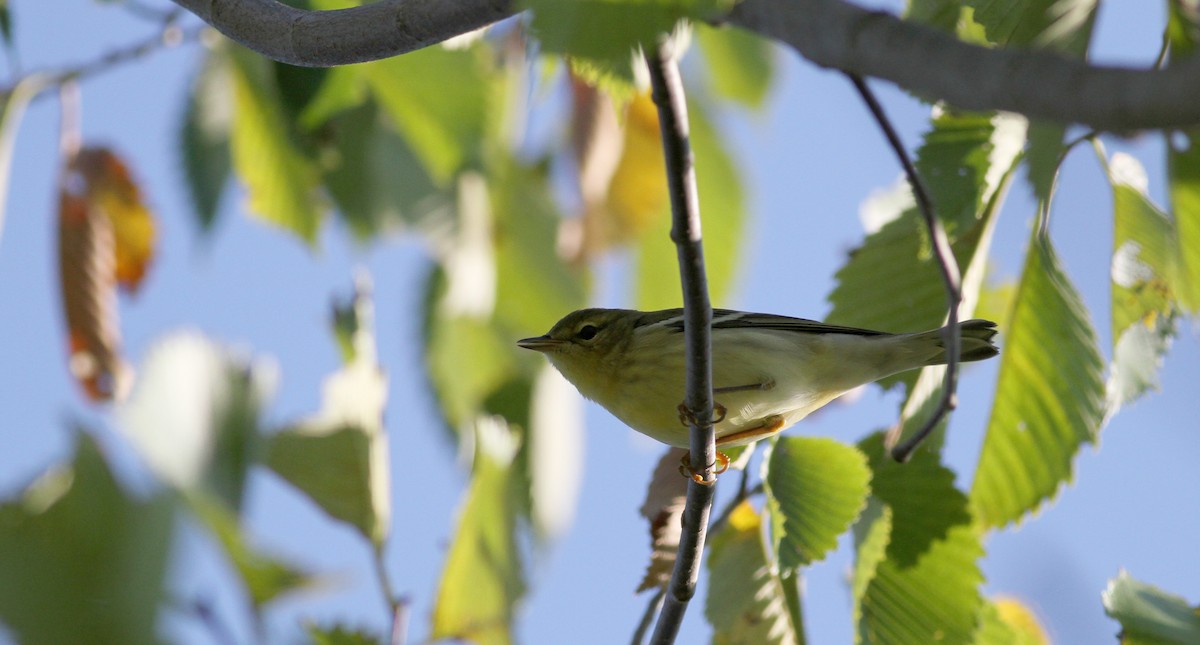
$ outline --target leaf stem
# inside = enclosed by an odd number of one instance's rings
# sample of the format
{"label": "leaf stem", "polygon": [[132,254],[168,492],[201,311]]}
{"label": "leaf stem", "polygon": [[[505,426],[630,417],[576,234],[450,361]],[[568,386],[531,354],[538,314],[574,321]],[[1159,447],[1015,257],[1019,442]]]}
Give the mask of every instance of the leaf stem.
{"label": "leaf stem", "polygon": [[944,228],[935,214],[933,203],[913,163],[894,128],[876,97],[862,77],[848,72],[850,79],[873,115],[901,164],[912,188],[913,194],[930,236],[935,257],[945,286],[948,314],[943,336],[947,362],[941,397],[934,412],[911,437],[891,450],[892,457],[899,462],[906,462],[913,452],[936,428],[949,412],[957,406],[956,392],[961,345],[958,308],[961,302],[961,276]]}

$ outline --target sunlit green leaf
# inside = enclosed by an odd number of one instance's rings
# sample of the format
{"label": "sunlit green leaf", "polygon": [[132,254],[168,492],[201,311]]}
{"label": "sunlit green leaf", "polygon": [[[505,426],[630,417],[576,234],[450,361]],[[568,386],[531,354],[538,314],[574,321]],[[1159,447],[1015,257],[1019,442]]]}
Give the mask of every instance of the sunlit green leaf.
{"label": "sunlit green leaf", "polygon": [[[977,626],[982,599],[977,589],[984,579],[977,564],[984,551],[973,527],[960,525],[951,530],[945,539],[936,542],[911,566],[904,567],[889,558],[880,562],[860,598],[860,618],[857,625],[857,642],[921,645],[936,643],[949,645],[970,643]],[[878,536],[873,528],[866,543],[874,550],[872,555],[877,558]]]}
{"label": "sunlit green leaf", "polygon": [[231,141],[233,165],[238,177],[245,183],[249,198],[248,209],[254,214],[297,234],[308,243],[315,243],[325,208],[317,194],[318,174],[317,167],[297,149],[289,137],[283,110],[266,60],[237,46],[229,46],[235,108]]}
{"label": "sunlit green leaf", "polygon": [[972,645],[1049,645],[1049,641],[1040,623],[1030,609],[1021,602],[1011,598],[998,598],[993,601],[984,601],[979,629],[976,634]]}
{"label": "sunlit green leaf", "polygon": [[512,461],[517,451],[519,438],[497,417],[480,418],[476,424],[476,455],[471,482],[460,511],[458,526],[448,552],[433,612],[432,639],[456,638],[484,645],[506,645],[512,642],[512,622],[515,605],[526,591],[516,533],[524,484],[514,474]]}
{"label": "sunlit green leaf", "polygon": [[751,108],[761,108],[771,86],[774,70],[773,49],[769,40],[738,29],[726,28],[713,28],[702,23],[696,26],[694,34],[702,52],[716,93],[724,99],[737,102]]}
{"label": "sunlit green leaf", "polygon": [[772,531],[781,568],[793,568],[820,560],[836,546],[837,538],[848,529],[866,503],[871,475],[865,456],[855,448],[830,439],[803,437],[785,437],[778,440],[765,463],[764,481],[772,518]]}
{"label": "sunlit green leaf", "polygon": [[453,174],[477,158],[486,127],[491,95],[478,52],[472,49],[452,50],[441,47],[429,47],[417,51],[364,65],[360,69],[372,92],[398,131],[435,180],[443,184],[447,183]]}
{"label": "sunlit green leaf", "polygon": [[521,9],[531,9],[533,13],[532,28],[544,51],[567,55],[580,60],[593,72],[593,77],[606,76],[632,82],[631,57],[641,49],[652,51],[661,33],[670,33],[681,19],[690,18],[701,20],[712,17],[733,4],[728,0],[522,0],[519,4]]}
{"label": "sunlit green leaf", "polygon": [[728,521],[712,537],[712,547],[708,558],[709,586],[704,613],[714,630],[712,643],[722,645],[773,645],[794,644],[804,641],[787,610],[783,582],[772,565],[763,533],[762,518],[748,501],[744,501],[730,513]]}
{"label": "sunlit green leaf", "polygon": [[319,127],[341,112],[363,105],[367,97],[365,82],[358,68],[350,67],[337,67],[329,69],[319,89],[304,105],[296,120],[300,127],[311,130]]}
{"label": "sunlit green leaf", "polygon": [[[740,257],[741,242],[747,216],[745,198],[738,167],[726,150],[718,132],[701,105],[693,103],[688,105],[692,144],[696,163],[696,179],[701,203],[702,233],[705,243],[705,258],[711,300],[718,305],[728,303]],[[663,217],[655,220],[641,236],[637,249],[635,288],[635,301],[639,309],[648,310],[678,307],[682,301],[677,254],[669,235],[671,217]]]}
{"label": "sunlit green leaf", "polygon": [[312,581],[303,573],[278,559],[267,555],[254,548],[243,533],[236,517],[221,503],[203,492],[195,491],[186,496],[188,504],[193,513],[210,532],[222,548],[243,584],[253,606],[257,609],[285,594],[310,585]]}
{"label": "sunlit green leaf", "polygon": [[229,67],[226,59],[221,55],[209,53],[193,82],[182,125],[180,146],[185,178],[197,219],[203,232],[210,230],[216,220],[221,195],[230,175],[230,141],[234,99],[231,92]]}
{"label": "sunlit green leaf", "polygon": [[444,318],[435,314],[435,321],[429,331],[426,359],[435,394],[450,426],[457,431],[466,422],[472,419],[485,399],[508,379],[516,368],[512,347],[513,339],[503,336],[488,322],[469,317],[454,317]]}
{"label": "sunlit green leaf", "polygon": [[[878,499],[872,496],[853,527],[855,542],[855,562],[850,581],[852,598],[852,617],[856,625],[864,625],[862,603],[870,584],[874,579],[880,565],[885,559],[892,528],[890,508]],[[855,642],[862,642],[860,633]]]}
{"label": "sunlit green leaf", "polygon": [[1190,604],[1183,598],[1134,579],[1123,570],[1116,578],[1112,579],[1103,595],[1103,603],[1107,614],[1121,624],[1121,643],[1128,645],[1186,645],[1200,642],[1200,606]]}
{"label": "sunlit green leaf", "polygon": [[994,405],[970,497],[978,520],[985,527],[997,527],[1017,520],[1055,494],[1072,477],[1072,460],[1084,442],[1094,442],[1104,417],[1103,362],[1097,348],[1097,338],[1078,294],[1070,282],[1048,240],[1040,239],[1035,232],[1029,249],[1004,344]]}
{"label": "sunlit green leaf", "polygon": [[975,7],[974,18],[977,23],[983,26],[990,43],[1006,46],[1046,48],[1080,57],[1086,50],[1098,0],[968,0],[965,4]]}
{"label": "sunlit green leaf", "polygon": [[971,523],[966,495],[954,486],[955,473],[940,463],[940,452],[932,450],[916,450],[908,462],[901,464],[892,459],[884,447],[882,433],[876,433],[859,443],[859,448],[867,455],[872,471],[871,494],[890,508],[891,533],[887,548],[888,558],[901,566],[910,566],[937,541],[943,539],[954,526]]}
{"label": "sunlit green leaf", "polygon": [[1113,363],[1107,386],[1109,414],[1148,391],[1158,387],[1158,371],[1175,331],[1175,296],[1173,286],[1178,284],[1178,245],[1174,222],[1153,204],[1145,193],[1145,173],[1139,163],[1130,156],[1118,153],[1106,164],[1113,191],[1114,215],[1114,248],[1111,273],[1112,281],[1112,331],[1114,338]]}
{"label": "sunlit green leaf", "polygon": [[48,470],[16,499],[0,503],[0,621],[17,641],[24,643],[78,643],[82,635],[94,643],[156,643],[156,627],[175,509],[167,496],[160,494],[145,502],[132,499],[121,490],[93,439],[84,433],[77,434],[74,461]]}

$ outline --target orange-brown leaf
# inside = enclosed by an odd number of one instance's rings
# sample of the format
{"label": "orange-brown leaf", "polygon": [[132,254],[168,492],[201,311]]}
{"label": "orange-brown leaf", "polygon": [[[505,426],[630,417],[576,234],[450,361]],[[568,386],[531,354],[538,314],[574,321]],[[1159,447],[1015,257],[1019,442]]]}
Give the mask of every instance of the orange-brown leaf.
{"label": "orange-brown leaf", "polygon": [[69,369],[92,401],[108,401],[121,398],[128,387],[129,371],[120,355],[120,334],[117,318],[116,295],[116,257],[112,222],[108,216],[92,206],[83,180],[75,170],[72,159],[60,190],[58,233],[60,288],[68,331]]}
{"label": "orange-brown leaf", "polygon": [[142,201],[141,194],[126,165],[109,148],[89,147],[81,150],[71,164],[71,170],[83,181],[85,197],[89,208],[101,212],[110,220],[115,247],[115,275],[120,286],[130,292],[136,291],[154,254],[156,235],[154,216]]}
{"label": "orange-brown leaf", "polygon": [[686,500],[687,484],[688,480],[679,473],[680,462],[686,451],[679,448],[669,448],[656,467],[647,490],[647,495],[640,512],[649,521],[651,540],[651,557],[645,576],[637,589],[637,593],[665,585],[669,580],[673,569],[681,533],[681,519]]}

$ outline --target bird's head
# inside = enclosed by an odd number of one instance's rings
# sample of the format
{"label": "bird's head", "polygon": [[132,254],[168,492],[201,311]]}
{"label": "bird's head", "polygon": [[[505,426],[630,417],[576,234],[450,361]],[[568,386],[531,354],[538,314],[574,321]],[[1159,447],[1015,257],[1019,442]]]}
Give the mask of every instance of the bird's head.
{"label": "bird's head", "polygon": [[632,338],[638,312],[613,309],[584,309],[570,313],[553,326],[546,335],[518,340],[518,346],[540,352],[570,381],[586,394],[598,387],[620,369],[622,357]]}

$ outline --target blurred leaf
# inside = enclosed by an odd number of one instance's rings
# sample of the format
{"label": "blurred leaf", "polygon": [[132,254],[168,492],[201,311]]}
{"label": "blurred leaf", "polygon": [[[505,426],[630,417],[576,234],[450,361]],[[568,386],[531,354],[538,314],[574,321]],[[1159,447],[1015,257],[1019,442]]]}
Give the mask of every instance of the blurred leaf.
{"label": "blurred leaf", "polygon": [[1005,341],[994,404],[970,496],[977,518],[983,527],[998,527],[1017,520],[1055,494],[1072,477],[1072,459],[1084,442],[1094,442],[1104,417],[1103,361],[1097,349],[1097,340],[1083,303],[1062,268],[1049,241],[1039,238],[1035,230],[1027,255]]}
{"label": "blurred leaf", "polygon": [[375,634],[366,631],[362,629],[349,627],[340,624],[329,627],[310,624],[305,627],[306,634],[314,645],[383,645],[383,641]]}
{"label": "blurred leaf", "polygon": [[330,126],[334,139],[332,150],[334,160],[325,175],[326,184],[341,216],[359,241],[368,241],[392,230],[408,226],[434,228],[450,217],[449,196],[437,188],[423,166],[403,139],[381,120],[377,105],[370,101],[347,110],[332,119]]}
{"label": "blurred leaf", "polygon": [[733,6],[732,0],[521,0],[517,8],[533,10],[531,27],[541,45],[543,51],[566,55],[581,62],[593,80],[606,79],[607,83],[620,82],[632,84],[633,77],[631,65],[632,56],[640,50],[653,51],[660,35],[671,32],[682,18],[693,18],[700,21],[713,17]]}
{"label": "blurred leaf", "polygon": [[1006,330],[1008,326],[1008,320],[1016,297],[1017,285],[1015,280],[1006,278],[1002,281],[995,283],[985,283],[981,290],[978,303],[974,315],[981,318],[997,322],[1001,330]]}
{"label": "blurred leaf", "polygon": [[1097,0],[969,0],[965,3],[975,8],[974,20],[984,28],[990,42],[1001,46],[1045,48],[1079,57],[1086,51],[1097,6]]}
{"label": "blurred leaf", "polygon": [[512,642],[512,623],[516,604],[526,591],[516,533],[523,482],[513,474],[512,461],[517,451],[519,438],[498,417],[482,417],[475,424],[477,448],[471,482],[460,511],[459,524],[448,552],[433,613],[432,639],[452,638],[466,640],[482,645],[505,645]]}
{"label": "blurred leaf", "polygon": [[464,424],[472,419],[484,400],[507,380],[516,368],[511,339],[504,337],[489,323],[470,317],[443,317],[435,312],[428,334],[426,349],[426,363],[435,393],[448,423],[455,432],[461,431]]}
{"label": "blurred leaf", "polygon": [[[982,600],[978,590],[983,578],[977,564],[984,551],[973,527],[960,525],[950,530],[946,538],[936,542],[911,566],[905,567],[890,559],[880,561],[861,596],[856,642],[924,645],[930,643],[949,645],[971,643],[978,623]],[[873,528],[866,533],[868,540],[860,542],[860,560],[865,559],[861,545],[869,545],[868,563],[878,557],[879,535]],[[856,589],[860,582],[856,574]]]}
{"label": "blurred leaf", "polygon": [[872,472],[871,481],[871,494],[889,507],[891,529],[887,549],[887,558],[902,567],[912,566],[936,541],[942,540],[953,527],[971,522],[966,495],[954,486],[955,475],[950,469],[940,464],[940,451],[917,449],[907,463],[899,463],[892,459],[884,445],[882,433],[876,433],[860,442],[859,449],[867,455]]}
{"label": "blurred leaf", "polygon": [[231,142],[234,169],[246,186],[249,200],[248,209],[258,216],[295,233],[311,245],[315,243],[325,208],[316,191],[319,177],[316,166],[295,147],[287,130],[287,121],[270,72],[269,61],[238,46],[229,46],[234,92],[234,115]]}
{"label": "blurred leaf", "polygon": [[[933,329],[942,324],[946,315],[945,288],[929,245],[928,235],[916,209],[898,200],[872,215],[871,227],[876,227],[836,274],[838,284],[828,298],[833,307],[826,320],[831,323],[899,332]],[[989,251],[992,229],[1023,142],[1026,127],[1022,118],[1004,114],[983,120],[977,115],[948,113],[936,118],[917,156],[918,168],[944,223],[960,268],[967,267]],[[884,380],[885,388],[900,379]]]}
{"label": "blurred leaf", "polygon": [[231,512],[239,511],[243,501],[248,468],[256,461],[259,441],[259,414],[272,389],[272,375],[267,365],[251,363],[230,350],[196,333],[182,332],[167,337],[154,345],[143,362],[138,383],[128,403],[119,409],[121,428],[150,468],[161,481],[185,491],[202,489],[225,503]]}
{"label": "blurred leaf", "polygon": [[372,362],[361,361],[347,366],[327,378],[324,385],[323,409],[315,418],[299,423],[268,438],[266,462],[270,468],[306,494],[323,510],[334,518],[351,524],[376,545],[382,544],[388,535],[391,508],[387,440],[382,425],[387,389],[386,378]]}
{"label": "blurred leaf", "polygon": [[296,120],[300,127],[311,130],[319,127],[341,112],[362,106],[366,101],[366,86],[362,75],[358,69],[350,66],[329,68],[317,92],[309,98]]}
{"label": "blurred leaf", "polygon": [[1187,131],[1177,131],[1167,134],[1167,160],[1170,209],[1175,220],[1179,258],[1177,283],[1172,285],[1182,308],[1193,314],[1200,312],[1200,130],[1194,129]]}
{"label": "blurred leaf", "polygon": [[530,494],[533,506],[533,522],[538,536],[553,538],[561,536],[569,530],[573,522],[585,466],[585,448],[583,399],[571,384],[549,365],[543,365],[537,374],[529,403],[530,415],[528,438],[526,445],[529,460]]}
{"label": "blurred leaf", "polygon": [[83,432],[77,433],[74,462],[48,470],[17,499],[0,504],[0,620],[17,642],[29,643],[77,643],[83,634],[90,643],[155,643],[157,620],[172,533],[174,505],[162,494],[143,502],[130,498],[122,491],[92,438]]}
{"label": "blurred leaf", "polygon": [[740,29],[726,28],[713,28],[699,22],[694,32],[704,56],[714,89],[717,95],[727,100],[734,101],[751,108],[761,108],[772,83],[774,72],[774,62],[773,49],[770,41]]}
{"label": "blurred leaf", "polygon": [[0,0],[0,35],[2,35],[7,52],[10,60],[10,64],[15,66],[15,54],[16,56],[15,42],[12,33],[12,25],[13,21],[7,0]]}
{"label": "blurred leaf", "polygon": [[709,586],[704,613],[714,628],[713,645],[773,645],[794,644],[804,641],[799,626],[794,624],[787,610],[783,582],[772,566],[763,535],[761,518],[748,501],[742,501],[732,512],[727,523],[712,536],[712,547],[708,558]]}
{"label": "blurred leaf", "polygon": [[191,86],[180,134],[180,148],[186,183],[201,231],[208,232],[215,223],[221,196],[230,174],[231,164],[230,138],[233,116],[233,97],[230,90],[232,81],[228,63],[225,57],[209,52]]}
{"label": "blurred leaf", "polygon": [[60,290],[68,333],[69,370],[92,402],[121,401],[127,394],[133,375],[121,355],[121,340],[117,304],[116,254],[112,220],[92,203],[88,196],[86,182],[78,178],[73,159],[64,160],[67,170],[59,189],[58,244]]}
{"label": "blurred leaf", "polygon": [[452,50],[441,47],[428,47],[408,54],[362,65],[360,69],[372,92],[407,144],[422,162],[430,176],[441,185],[447,184],[453,175],[475,160],[486,128],[491,96],[478,51],[472,49]]}
{"label": "blurred leaf", "polygon": [[848,529],[864,507],[869,493],[871,475],[866,458],[859,450],[831,439],[802,437],[783,437],[776,442],[765,461],[763,478],[772,519],[772,531],[781,568],[790,569],[818,561],[836,546],[837,538]]}
{"label": "blurred leaf", "polygon": [[1104,161],[1113,190],[1114,218],[1114,248],[1111,273],[1112,283],[1112,331],[1114,339],[1113,362],[1107,385],[1108,414],[1113,414],[1123,405],[1158,387],[1158,372],[1175,331],[1176,312],[1173,285],[1178,284],[1178,241],[1173,221],[1151,202],[1145,192],[1145,171],[1133,157],[1119,153]]}
{"label": "blurred leaf", "polygon": [[1106,613],[1121,624],[1121,643],[1128,645],[1185,645],[1200,642],[1200,607],[1189,604],[1185,599],[1134,579],[1123,569],[1116,578],[1112,579],[1102,597]]}
{"label": "blurred leaf", "polygon": [[[664,454],[656,466],[647,489],[646,497],[640,511],[641,516],[648,521],[650,531],[650,561],[642,581],[636,589],[636,593],[667,585],[674,567],[681,533],[681,518],[686,501],[687,481],[679,472],[682,457],[688,452],[684,449],[671,447]],[[712,562],[710,553],[710,568]]]}
{"label": "blurred leaf", "polygon": [[542,168],[520,166],[515,159],[506,158],[489,166],[489,186],[495,231],[496,293],[495,319],[514,332],[526,335],[545,333],[561,316],[586,305],[586,273],[581,268],[568,266],[556,253],[556,236],[561,217],[552,195],[547,174]]}
{"label": "blurred leaf", "polygon": [[313,581],[305,574],[285,563],[253,548],[243,534],[236,516],[223,504],[201,491],[193,491],[186,496],[189,507],[198,520],[206,527],[221,546],[245,587],[250,600],[256,610],[283,595],[312,585]]}
{"label": "blurred leaf", "polygon": [[985,602],[979,631],[973,645],[1050,645],[1050,640],[1042,624],[1031,608],[1016,598],[1000,596],[989,602]]}
{"label": "blurred leaf", "polygon": [[31,100],[47,87],[50,80],[47,74],[35,73],[23,77],[5,94],[0,96],[0,241],[2,241],[5,217],[8,202],[7,197],[11,173],[13,152],[19,128],[26,108]]}
{"label": "blurred leaf", "polygon": [[[706,265],[711,298],[718,305],[729,301],[739,263],[741,242],[747,216],[745,198],[738,166],[725,149],[718,132],[702,106],[692,102],[689,106],[689,115],[698,189],[701,202]],[[669,216],[658,219],[642,236],[637,251],[637,269],[635,288],[637,308],[644,310],[679,307],[682,295],[677,255],[669,235],[671,223]],[[660,168],[658,172],[665,177],[665,169]]]}
{"label": "blurred leaf", "polygon": [[657,108],[648,90],[637,94],[629,101],[624,113],[623,140],[620,159],[610,180],[604,205],[605,212],[602,248],[636,239],[652,229],[661,229],[664,224],[669,230],[671,217],[662,141]]}
{"label": "blurred leaf", "polygon": [[109,149],[101,147],[84,147],[72,160],[68,169],[73,178],[81,179],[85,187],[84,194],[89,211],[96,211],[110,220],[113,236],[116,277],[119,285],[128,292],[135,293],[154,254],[156,236],[154,216],[143,203],[138,186],[133,180],[124,162]]}
{"label": "blurred leaf", "polygon": [[310,67],[301,67],[275,61],[271,61],[271,68],[274,84],[277,88],[281,106],[289,123],[297,122],[307,111],[314,99],[321,94],[331,74],[331,69]]}

